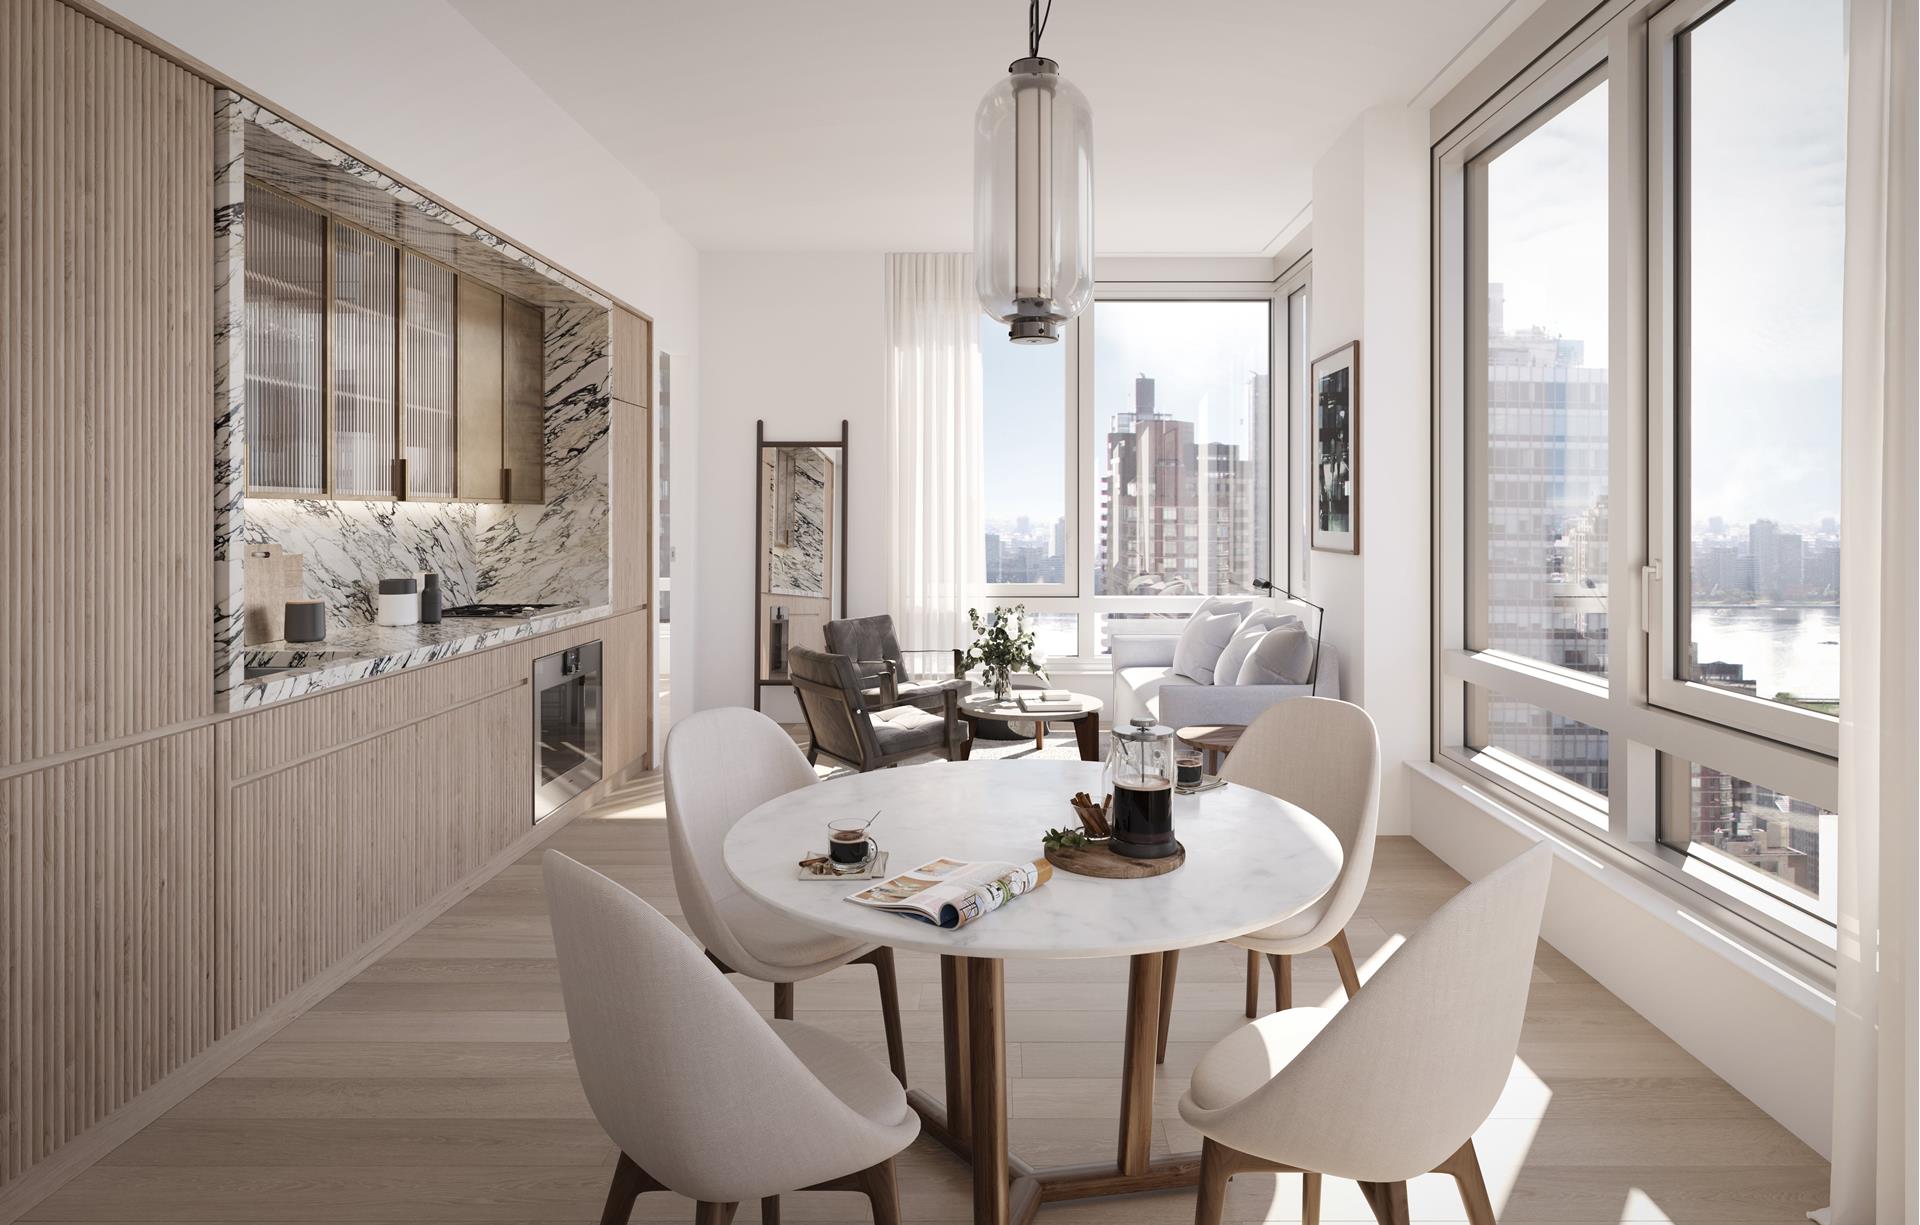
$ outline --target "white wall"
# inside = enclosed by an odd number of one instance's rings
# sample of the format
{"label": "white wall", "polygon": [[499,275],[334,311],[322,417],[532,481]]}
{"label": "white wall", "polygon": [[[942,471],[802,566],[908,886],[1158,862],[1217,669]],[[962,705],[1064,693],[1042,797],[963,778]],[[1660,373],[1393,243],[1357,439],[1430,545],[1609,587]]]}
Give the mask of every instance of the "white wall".
{"label": "white wall", "polygon": [[[837,438],[842,418],[848,422],[848,613],[861,616],[885,611],[887,471],[884,458],[885,256],[878,253],[709,253],[701,259],[702,419],[697,506],[703,544],[694,562],[683,548],[679,562],[694,575],[705,647],[693,666],[693,697],[698,708],[752,704],[753,660],[754,439],[756,421],[764,418],[772,440]],[[789,690],[769,690],[764,706],[773,717],[798,721],[799,712]]]}
{"label": "white wall", "polygon": [[[109,0],[111,7],[160,38],[429,190],[475,219],[532,248],[654,317],[656,348],[675,354],[675,454],[690,461],[699,449],[699,257],[693,247],[661,219],[659,199],[444,0],[331,0],[325,7],[280,0]],[[676,593],[673,672],[689,674],[699,636],[694,594]],[[683,559],[697,551],[698,518],[684,514],[675,518],[675,544]],[[689,505],[698,494],[691,462],[676,465],[675,491]],[[690,709],[676,696],[675,715]]]}
{"label": "white wall", "polygon": [[1365,113],[1315,164],[1314,175],[1311,347],[1316,356],[1356,339],[1360,342],[1356,447],[1359,552],[1355,556],[1316,551],[1309,560],[1312,598],[1327,608],[1327,639],[1340,651],[1342,693],[1367,708],[1379,728],[1383,757],[1381,833],[1406,833],[1410,827],[1410,768],[1430,758],[1430,654],[1426,629],[1430,604],[1430,395],[1427,280],[1429,223],[1427,115],[1424,110],[1385,105]]}

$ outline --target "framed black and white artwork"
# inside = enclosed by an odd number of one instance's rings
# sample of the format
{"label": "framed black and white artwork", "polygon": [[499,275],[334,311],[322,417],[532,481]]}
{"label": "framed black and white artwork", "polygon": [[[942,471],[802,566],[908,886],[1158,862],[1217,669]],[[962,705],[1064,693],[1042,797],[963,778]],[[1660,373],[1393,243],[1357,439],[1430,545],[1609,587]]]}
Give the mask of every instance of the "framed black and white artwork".
{"label": "framed black and white artwork", "polygon": [[1311,366],[1311,415],[1312,507],[1311,548],[1352,554],[1358,552],[1357,481],[1358,342],[1352,341],[1316,359]]}

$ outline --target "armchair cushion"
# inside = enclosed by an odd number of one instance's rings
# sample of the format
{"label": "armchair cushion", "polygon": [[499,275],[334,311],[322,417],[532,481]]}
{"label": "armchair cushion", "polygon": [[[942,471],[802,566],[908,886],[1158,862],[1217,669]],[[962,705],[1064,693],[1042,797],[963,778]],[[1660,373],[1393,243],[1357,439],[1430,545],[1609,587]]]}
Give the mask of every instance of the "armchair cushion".
{"label": "armchair cushion", "polygon": [[[911,705],[903,705],[872,712],[873,732],[882,752],[888,755],[920,748],[931,750],[942,748],[946,741],[946,723],[944,717]],[[960,727],[962,738],[966,733],[966,726],[963,722]]]}
{"label": "armchair cushion", "polygon": [[823,630],[827,652],[863,661],[877,661],[892,664],[896,678],[904,679],[907,675],[893,620],[890,615],[881,614],[867,617],[832,620],[825,623]]}

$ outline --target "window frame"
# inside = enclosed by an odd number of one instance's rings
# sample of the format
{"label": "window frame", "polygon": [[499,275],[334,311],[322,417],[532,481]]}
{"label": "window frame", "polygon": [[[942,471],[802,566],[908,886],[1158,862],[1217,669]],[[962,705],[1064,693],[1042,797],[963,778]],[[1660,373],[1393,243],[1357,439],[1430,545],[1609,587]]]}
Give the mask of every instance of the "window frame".
{"label": "window frame", "polygon": [[1651,696],[1657,705],[1837,757],[1839,718],[1683,678],[1679,669],[1691,642],[1691,573],[1689,451],[1685,441],[1690,427],[1685,358],[1690,344],[1686,252],[1688,162],[1685,131],[1687,72],[1684,36],[1739,0],[1673,0],[1648,21],[1650,114],[1647,157],[1648,205],[1658,223],[1648,226],[1649,384],[1654,412],[1649,441],[1649,471],[1658,483],[1644,579],[1654,614],[1648,622]]}
{"label": "window frame", "polygon": [[1277,428],[1281,413],[1273,389],[1273,372],[1286,352],[1285,295],[1310,285],[1310,256],[1304,256],[1278,278],[1253,281],[1101,281],[1096,288],[1095,301],[1069,325],[1061,343],[1067,345],[1065,412],[1071,486],[1067,504],[1069,581],[1063,584],[982,584],[982,599],[994,603],[1023,603],[1032,614],[1072,614],[1076,619],[1076,655],[1050,659],[1068,672],[1105,672],[1109,655],[1101,650],[1101,620],[1110,613],[1190,614],[1207,597],[1100,595],[1092,590],[1092,559],[1096,556],[1098,475],[1089,457],[1098,418],[1093,391],[1099,308],[1101,301],[1265,301],[1268,305],[1268,546],[1261,577],[1280,582],[1294,552],[1287,546],[1294,519],[1294,430]]}
{"label": "window frame", "polygon": [[[1654,205],[1654,134],[1671,143],[1654,108],[1663,98],[1650,78],[1659,57],[1649,52],[1658,0],[1628,0],[1595,11],[1433,143],[1431,165],[1433,452],[1432,760],[1607,863],[1633,866],[1648,884],[1713,907],[1732,920],[1728,928],[1797,954],[1809,968],[1835,963],[1828,842],[1823,842],[1822,897],[1816,905],[1688,851],[1687,762],[1704,764],[1835,812],[1839,775],[1833,753],[1656,701],[1652,681],[1660,666],[1649,624],[1668,606],[1652,598],[1652,550],[1671,535],[1672,475],[1656,463],[1654,431],[1664,428],[1649,375],[1671,367],[1673,338],[1657,272],[1671,221]],[[1579,673],[1473,644],[1475,574],[1469,548],[1475,503],[1469,424],[1475,361],[1486,341],[1484,265],[1468,184],[1470,160],[1522,138],[1586,91],[1576,88],[1598,71],[1608,80],[1609,491],[1608,664],[1604,675]],[[1570,795],[1564,781],[1508,752],[1471,749],[1469,687],[1528,703],[1599,729],[1609,737],[1609,789],[1604,813]],[[1673,0],[1672,20],[1740,0]]]}

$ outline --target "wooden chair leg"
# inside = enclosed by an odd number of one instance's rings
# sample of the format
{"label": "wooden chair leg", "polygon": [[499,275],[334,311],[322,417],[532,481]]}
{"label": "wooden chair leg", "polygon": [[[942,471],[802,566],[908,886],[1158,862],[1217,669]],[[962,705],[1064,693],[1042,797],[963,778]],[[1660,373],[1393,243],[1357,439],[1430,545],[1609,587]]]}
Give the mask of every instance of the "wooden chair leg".
{"label": "wooden chair leg", "polygon": [[762,1197],[761,1204],[761,1225],[779,1225],[780,1219],[780,1199],[778,1195]]}
{"label": "wooden chair leg", "polygon": [[1392,1183],[1361,1183],[1360,1187],[1367,1198],[1379,1225],[1410,1225],[1406,1182]]}
{"label": "wooden chair leg", "polygon": [[737,1203],[719,1203],[702,1201],[697,1204],[695,1225],[730,1225],[737,1210]]}
{"label": "wooden chair leg", "polygon": [[1481,1167],[1471,1138],[1435,1171],[1449,1174],[1456,1180],[1464,1205],[1469,1225],[1497,1225]]}
{"label": "wooden chair leg", "polygon": [[1276,1006],[1278,1010],[1285,1010],[1292,1007],[1292,990],[1291,959],[1290,955],[1278,954],[1269,954],[1268,958],[1272,969],[1276,991]]}
{"label": "wooden chair leg", "polygon": [[1165,1061],[1173,1006],[1176,975],[1179,954],[1177,950],[1164,953],[1160,999],[1159,1003],[1156,1063],[1162,1065]]}
{"label": "wooden chair leg", "polygon": [[892,948],[881,946],[857,961],[872,965],[876,970],[890,1070],[904,1088],[907,1082],[902,1024],[898,997],[897,976]]}
{"label": "wooden chair leg", "polygon": [[637,1198],[643,1192],[665,1189],[623,1152],[618,1160],[601,1218],[601,1225],[627,1225]]}
{"label": "wooden chair leg", "polygon": [[1328,946],[1334,958],[1347,997],[1351,999],[1359,992],[1361,984],[1356,965],[1343,928],[1329,942]]}
{"label": "wooden chair leg", "polygon": [[1319,1172],[1303,1172],[1302,1205],[1301,1225],[1319,1225],[1321,1208],[1322,1176]]}
{"label": "wooden chair leg", "polygon": [[1258,1014],[1260,977],[1260,956],[1256,949],[1247,949],[1245,1016],[1250,1019],[1256,1018]]}
{"label": "wooden chair leg", "polygon": [[1234,1172],[1231,1151],[1218,1144],[1210,1138],[1203,1138],[1202,1157],[1195,1219],[1195,1225],[1219,1225],[1222,1218],[1227,1185]]}
{"label": "wooden chair leg", "polygon": [[861,1189],[867,1196],[870,1202],[874,1225],[901,1225],[897,1183],[893,1163],[890,1159],[860,1172],[857,1176]]}
{"label": "wooden chair leg", "polygon": [[791,982],[775,982],[774,987],[774,1014],[776,1019],[787,1020],[794,1020],[795,984]]}

